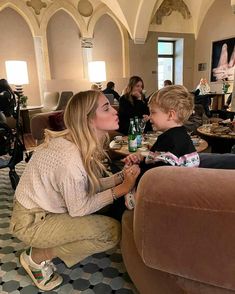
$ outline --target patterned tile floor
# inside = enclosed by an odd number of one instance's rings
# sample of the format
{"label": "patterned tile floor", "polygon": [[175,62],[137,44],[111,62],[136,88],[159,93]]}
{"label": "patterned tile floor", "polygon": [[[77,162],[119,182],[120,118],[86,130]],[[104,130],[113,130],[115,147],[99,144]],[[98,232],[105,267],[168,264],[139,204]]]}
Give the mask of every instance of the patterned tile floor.
{"label": "patterned tile floor", "polygon": [[[94,293],[99,294],[106,294],[110,293],[121,294],[133,294],[137,292],[128,275],[123,264],[120,249],[117,250],[96,254],[87,258],[75,266],[69,269],[58,259],[54,259],[58,272],[63,276],[64,282],[60,288],[46,293],[74,294],[77,293],[90,294]],[[8,169],[0,169],[0,293],[4,294],[8,293],[13,294],[34,294],[41,293],[31,282],[30,278],[26,274],[24,270],[20,265],[18,257],[25,247],[23,243],[8,233],[9,220],[11,215],[12,205],[12,201],[14,192],[11,187],[8,175]],[[20,176],[24,168],[25,163],[21,163],[17,165],[17,172]]]}

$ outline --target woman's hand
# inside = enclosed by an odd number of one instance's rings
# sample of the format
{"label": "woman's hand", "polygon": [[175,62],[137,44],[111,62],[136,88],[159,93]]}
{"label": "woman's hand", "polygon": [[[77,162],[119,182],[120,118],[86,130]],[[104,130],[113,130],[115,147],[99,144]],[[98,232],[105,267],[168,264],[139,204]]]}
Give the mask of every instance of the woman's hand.
{"label": "woman's hand", "polygon": [[124,162],[126,167],[127,167],[131,166],[135,164],[139,164],[140,162],[144,160],[144,157],[138,152],[131,154],[127,156],[127,157],[123,159]]}
{"label": "woman's hand", "polygon": [[124,170],[124,177],[123,186],[125,186],[127,192],[125,194],[129,192],[134,186],[137,178],[140,173],[140,169],[138,165],[132,165],[132,166],[125,169]]}
{"label": "woman's hand", "polygon": [[113,188],[113,192],[117,198],[118,198],[128,193],[134,186],[137,178],[140,173],[140,169],[138,165],[131,165],[133,166],[124,169],[123,171],[124,179],[122,183],[118,185]]}
{"label": "woman's hand", "polygon": [[138,91],[132,91],[131,95],[137,98],[137,100],[141,100],[142,98],[142,94]]}

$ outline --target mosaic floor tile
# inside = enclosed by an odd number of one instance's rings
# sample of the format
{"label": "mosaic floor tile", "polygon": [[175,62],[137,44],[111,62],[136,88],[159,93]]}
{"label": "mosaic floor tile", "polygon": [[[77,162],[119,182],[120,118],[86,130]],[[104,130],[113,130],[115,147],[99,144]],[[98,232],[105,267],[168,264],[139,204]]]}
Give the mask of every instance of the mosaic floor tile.
{"label": "mosaic floor tile", "polygon": [[[107,294],[111,293],[118,294],[138,294],[126,271],[122,259],[120,248],[116,249],[112,249],[106,252],[95,254],[86,258],[78,264],[69,269],[59,258],[54,260],[57,270],[63,276],[63,283],[59,288],[45,293],[50,294]],[[19,263],[19,257],[22,251],[26,248],[23,242],[20,241],[9,233],[9,221],[11,216],[13,196],[14,192],[11,187],[7,169],[0,169],[0,261],[0,294],[39,294],[43,293],[38,288],[34,286],[31,280]],[[18,174],[20,175],[24,169],[25,163],[19,163],[16,168]]]}

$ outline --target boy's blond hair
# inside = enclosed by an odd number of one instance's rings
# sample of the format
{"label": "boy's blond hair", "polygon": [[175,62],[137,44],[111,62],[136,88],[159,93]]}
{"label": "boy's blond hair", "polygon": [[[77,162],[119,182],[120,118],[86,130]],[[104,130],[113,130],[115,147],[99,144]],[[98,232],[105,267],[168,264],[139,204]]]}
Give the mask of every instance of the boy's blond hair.
{"label": "boy's blond hair", "polygon": [[188,119],[192,113],[194,108],[194,101],[193,97],[185,87],[180,85],[172,85],[163,88],[155,92],[150,98],[149,103],[149,107],[151,108],[155,106],[159,107],[163,112],[167,112],[171,110],[173,110],[177,113],[178,121],[178,122],[183,123],[188,120]]}

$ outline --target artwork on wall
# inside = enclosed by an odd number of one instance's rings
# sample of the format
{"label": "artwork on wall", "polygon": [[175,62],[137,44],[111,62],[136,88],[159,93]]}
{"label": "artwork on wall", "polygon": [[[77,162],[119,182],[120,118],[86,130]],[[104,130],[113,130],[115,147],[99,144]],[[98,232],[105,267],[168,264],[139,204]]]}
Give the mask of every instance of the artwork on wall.
{"label": "artwork on wall", "polygon": [[213,82],[226,79],[230,81],[234,79],[235,61],[235,38],[231,38],[223,40],[212,42],[212,51],[211,72],[211,82]]}

